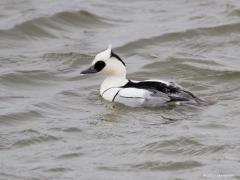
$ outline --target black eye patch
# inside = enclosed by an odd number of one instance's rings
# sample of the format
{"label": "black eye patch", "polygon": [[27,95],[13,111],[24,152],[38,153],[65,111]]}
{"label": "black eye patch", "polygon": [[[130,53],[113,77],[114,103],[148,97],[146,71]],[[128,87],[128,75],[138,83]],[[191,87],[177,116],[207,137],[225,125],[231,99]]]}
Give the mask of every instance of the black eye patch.
{"label": "black eye patch", "polygon": [[102,70],[105,66],[106,65],[104,61],[97,61],[94,65],[94,69],[98,72]]}

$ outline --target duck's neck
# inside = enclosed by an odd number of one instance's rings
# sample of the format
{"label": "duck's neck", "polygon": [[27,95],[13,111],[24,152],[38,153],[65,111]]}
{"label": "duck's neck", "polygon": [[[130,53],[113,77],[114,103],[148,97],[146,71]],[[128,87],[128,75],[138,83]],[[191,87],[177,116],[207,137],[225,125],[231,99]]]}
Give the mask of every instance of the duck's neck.
{"label": "duck's neck", "polygon": [[124,86],[128,81],[126,78],[125,74],[124,76],[107,76],[101,85],[100,92],[101,94],[106,90],[110,88],[115,88]]}

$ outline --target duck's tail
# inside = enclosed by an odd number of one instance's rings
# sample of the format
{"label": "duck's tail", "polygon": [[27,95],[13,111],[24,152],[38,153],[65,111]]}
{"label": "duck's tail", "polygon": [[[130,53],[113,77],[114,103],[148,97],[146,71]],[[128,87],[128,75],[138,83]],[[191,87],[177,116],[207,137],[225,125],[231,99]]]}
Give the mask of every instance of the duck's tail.
{"label": "duck's tail", "polygon": [[195,98],[187,101],[183,101],[179,102],[180,104],[185,105],[200,106],[200,107],[213,105],[214,104],[218,101],[217,100],[211,97],[206,97],[204,98],[200,97],[196,97],[195,95]]}

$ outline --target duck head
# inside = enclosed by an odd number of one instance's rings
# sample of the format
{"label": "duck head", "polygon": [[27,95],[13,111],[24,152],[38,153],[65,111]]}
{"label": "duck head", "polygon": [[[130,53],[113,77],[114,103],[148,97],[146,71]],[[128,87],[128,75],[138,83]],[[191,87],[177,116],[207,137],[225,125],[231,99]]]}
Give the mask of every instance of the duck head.
{"label": "duck head", "polygon": [[89,74],[96,73],[100,72],[109,77],[109,76],[126,77],[126,66],[125,64],[119,56],[112,52],[111,45],[109,45],[107,49],[97,54],[94,59],[90,67],[87,69],[81,72],[81,74]]}

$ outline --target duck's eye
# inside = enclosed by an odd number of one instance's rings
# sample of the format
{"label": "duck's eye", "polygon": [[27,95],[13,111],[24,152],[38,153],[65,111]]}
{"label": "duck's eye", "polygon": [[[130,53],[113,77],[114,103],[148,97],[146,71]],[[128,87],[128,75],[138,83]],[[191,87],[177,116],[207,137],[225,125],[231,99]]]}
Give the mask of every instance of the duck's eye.
{"label": "duck's eye", "polygon": [[97,61],[94,66],[95,70],[98,72],[102,70],[105,66],[106,65],[104,61]]}

